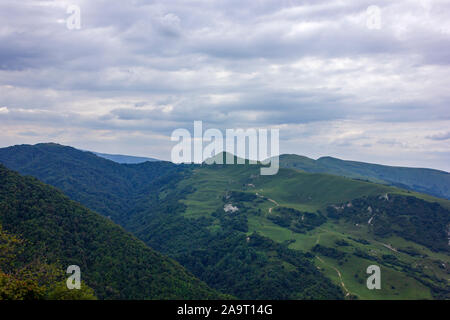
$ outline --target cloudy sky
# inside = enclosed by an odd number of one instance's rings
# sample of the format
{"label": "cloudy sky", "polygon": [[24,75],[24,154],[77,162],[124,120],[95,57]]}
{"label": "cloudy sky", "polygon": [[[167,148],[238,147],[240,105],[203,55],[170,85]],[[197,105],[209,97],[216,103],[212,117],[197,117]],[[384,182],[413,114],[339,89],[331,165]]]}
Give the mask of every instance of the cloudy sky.
{"label": "cloudy sky", "polygon": [[[78,0],[33,1],[0,0],[0,146],[51,141],[94,151],[170,158],[171,132],[178,128],[192,129],[194,120],[202,120],[207,128],[280,128],[280,152],[300,154],[315,158],[327,155],[348,159],[387,164],[435,168],[450,171],[450,2],[437,0],[335,1],[309,0],[215,0],[126,1]],[[80,10],[81,26],[74,29],[73,11],[68,12],[75,4]]]}

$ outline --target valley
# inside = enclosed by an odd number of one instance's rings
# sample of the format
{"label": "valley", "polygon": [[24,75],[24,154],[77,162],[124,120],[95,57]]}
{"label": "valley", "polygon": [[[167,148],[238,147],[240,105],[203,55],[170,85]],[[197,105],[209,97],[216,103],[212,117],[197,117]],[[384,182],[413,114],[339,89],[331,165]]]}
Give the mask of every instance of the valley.
{"label": "valley", "polygon": [[[222,294],[241,299],[448,299],[450,292],[449,288],[450,262],[445,226],[450,225],[449,215],[450,201],[392,186],[321,173],[310,173],[289,169],[282,169],[274,176],[259,176],[259,165],[176,165],[166,162],[151,162],[121,165],[72,148],[54,145],[16,147],[13,152],[0,148],[0,161],[23,174],[30,174],[59,188],[73,199],[116,222],[153,249],[175,260],[209,287]],[[366,287],[367,267],[374,264],[381,266],[382,290],[370,290]]]}

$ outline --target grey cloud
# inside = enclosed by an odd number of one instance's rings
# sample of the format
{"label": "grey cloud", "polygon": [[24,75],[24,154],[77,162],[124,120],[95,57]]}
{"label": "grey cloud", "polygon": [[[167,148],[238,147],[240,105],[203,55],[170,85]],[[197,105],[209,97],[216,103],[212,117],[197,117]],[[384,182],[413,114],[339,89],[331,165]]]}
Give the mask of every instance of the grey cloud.
{"label": "grey cloud", "polygon": [[442,133],[441,133],[429,136],[426,137],[429,139],[438,141],[442,141],[450,139],[450,131]]}
{"label": "grey cloud", "polygon": [[[244,2],[236,0],[196,1],[137,1],[73,0],[82,10],[82,30],[67,30],[64,21],[68,16],[62,1],[21,1],[5,0],[0,3],[0,106],[8,106],[8,113],[0,113],[0,120],[19,127],[28,124],[46,127],[138,132],[167,135],[175,128],[192,126],[192,120],[202,120],[209,125],[221,128],[234,127],[301,125],[360,119],[378,121],[380,125],[389,126],[393,123],[450,120],[448,110],[449,95],[445,79],[450,76],[450,4],[435,0],[426,8],[411,1],[385,1],[265,0]],[[364,18],[366,7],[374,4],[380,6],[382,13],[382,30],[368,30]],[[430,143],[445,142],[448,135],[429,135]],[[373,138],[380,146],[388,140]],[[40,132],[35,130],[17,130],[23,133]]]}

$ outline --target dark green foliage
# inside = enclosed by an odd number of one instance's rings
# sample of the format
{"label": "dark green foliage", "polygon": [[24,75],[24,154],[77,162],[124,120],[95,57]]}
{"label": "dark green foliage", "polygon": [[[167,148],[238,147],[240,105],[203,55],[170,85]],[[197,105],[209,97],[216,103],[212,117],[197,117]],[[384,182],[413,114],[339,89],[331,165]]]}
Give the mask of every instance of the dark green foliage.
{"label": "dark green foliage", "polygon": [[93,289],[99,298],[118,299],[193,299],[216,298],[220,296],[173,261],[147,247],[140,241],[128,234],[112,222],[86,209],[77,203],[72,201],[55,189],[44,184],[31,177],[22,177],[0,165],[0,223],[6,231],[18,235],[27,242],[22,255],[23,261],[33,261],[37,255],[49,263],[56,263],[61,266],[78,265],[82,272],[82,278]]}
{"label": "dark green foliage", "polygon": [[348,242],[342,239],[335,241],[335,244],[338,246],[346,247],[350,245]]}
{"label": "dark green foliage", "polygon": [[339,213],[340,212],[333,207],[332,206],[328,206],[326,210],[327,214],[327,217],[331,219],[338,219],[340,218]]}
{"label": "dark green foliage", "polygon": [[408,248],[397,248],[398,251],[409,255],[414,257],[423,255],[415,249],[411,247],[406,247]]}
{"label": "dark green foliage", "polygon": [[144,195],[151,193],[153,189],[152,183],[158,178],[174,171],[181,170],[181,166],[177,166],[171,163],[160,161],[129,165],[124,165],[108,160],[99,157],[90,152],[85,152],[70,147],[51,144],[23,145],[0,149],[0,162],[7,167],[24,175],[31,175],[46,183],[56,187],[61,190],[72,199],[105,216],[110,218],[117,223],[121,223],[128,218],[127,214],[134,208],[136,201]]}
{"label": "dark green foliage", "polygon": [[248,230],[248,224],[247,217],[242,207],[241,206],[241,210],[225,212],[223,208],[218,209],[211,215],[220,220],[220,223],[223,227],[225,229],[238,230],[236,231],[247,232]]}
{"label": "dark green foliage", "polygon": [[448,238],[448,234],[450,226],[450,211],[444,208],[437,203],[431,203],[414,197],[397,195],[386,195],[386,197],[369,197],[352,200],[351,205],[344,205],[328,207],[329,217],[331,212],[336,215],[354,223],[363,224],[368,224],[375,235],[381,237],[386,237],[392,235],[396,235],[423,245],[428,247],[434,251],[440,251],[449,252]]}
{"label": "dark green foliage", "polygon": [[224,201],[230,201],[234,203],[247,202],[251,202],[256,200],[257,198],[257,196],[255,194],[251,193],[235,191],[231,191],[225,196],[224,197]]}
{"label": "dark green foliage", "polygon": [[396,256],[388,254],[389,255],[382,255],[382,258],[384,262],[390,264],[394,264],[394,265],[398,263],[399,262]]}
{"label": "dark green foliage", "polygon": [[369,245],[370,243],[370,242],[364,239],[358,238],[358,239],[350,237],[347,238],[349,239],[362,244],[365,245]]}
{"label": "dark green foliage", "polygon": [[289,229],[295,232],[300,233],[304,233],[313,229],[321,225],[326,222],[326,218],[319,212],[315,214],[307,212],[303,212],[296,210],[292,208],[281,207],[277,207],[272,210],[272,214],[267,217],[276,224]]}
{"label": "dark green foliage", "polygon": [[353,254],[358,257],[369,260],[376,260],[374,259],[378,260],[379,259],[375,259],[377,258],[370,255],[358,248],[356,249],[355,250]]}
{"label": "dark green foliage", "polygon": [[334,248],[328,247],[323,246],[319,244],[318,244],[314,246],[311,251],[315,253],[335,259],[340,260],[346,257],[346,253],[338,250]]}
{"label": "dark green foliage", "polygon": [[56,300],[66,299],[75,300],[95,300],[96,298],[93,290],[87,286],[85,282],[81,282],[81,288],[76,290],[69,290],[66,285],[63,269],[60,265],[54,264],[48,264],[43,260],[47,259],[38,251],[33,259],[26,258],[29,250],[29,244],[25,241],[14,236],[4,231],[0,224],[0,300],[43,300],[41,299]]}
{"label": "dark green foliage", "polygon": [[211,286],[224,292],[228,292],[242,299],[338,299],[342,297],[341,289],[334,285],[319,272],[307,257],[298,251],[291,250],[284,246],[256,234],[248,236],[234,232],[222,232],[209,237],[207,244],[200,249],[183,253],[177,257],[180,262]]}

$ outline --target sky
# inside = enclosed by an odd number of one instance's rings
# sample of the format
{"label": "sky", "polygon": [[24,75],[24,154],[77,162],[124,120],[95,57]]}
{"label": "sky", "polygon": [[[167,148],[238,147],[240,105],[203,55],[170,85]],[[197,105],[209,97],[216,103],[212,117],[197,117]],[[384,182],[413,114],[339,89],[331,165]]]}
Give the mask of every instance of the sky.
{"label": "sky", "polygon": [[169,160],[174,142],[169,141],[173,130],[184,127],[192,132],[194,120],[201,120],[206,128],[274,128],[280,130],[280,152],[299,154],[314,158],[332,156],[344,159],[401,166],[426,167],[450,171],[450,1],[430,0],[343,1],[257,0],[190,0],[150,1],[58,0],[52,1],[0,0],[0,146],[53,142],[93,151],[154,157]]}

